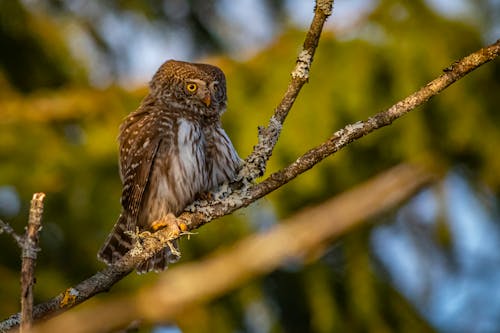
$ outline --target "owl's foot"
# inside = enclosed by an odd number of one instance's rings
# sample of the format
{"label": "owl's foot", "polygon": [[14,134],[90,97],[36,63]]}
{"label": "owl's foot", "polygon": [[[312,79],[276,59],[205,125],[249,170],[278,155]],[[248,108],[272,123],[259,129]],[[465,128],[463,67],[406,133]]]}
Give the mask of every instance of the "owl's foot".
{"label": "owl's foot", "polygon": [[152,222],[151,226],[151,230],[155,232],[161,229],[168,228],[173,236],[178,236],[182,234],[188,230],[187,225],[179,219],[178,219],[172,214],[170,213],[158,220]]}

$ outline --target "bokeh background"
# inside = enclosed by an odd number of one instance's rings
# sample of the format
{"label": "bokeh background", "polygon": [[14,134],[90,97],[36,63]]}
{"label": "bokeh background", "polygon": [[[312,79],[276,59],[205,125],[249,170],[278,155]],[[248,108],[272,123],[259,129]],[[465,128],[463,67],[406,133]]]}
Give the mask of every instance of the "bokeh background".
{"label": "bokeh background", "polygon": [[[36,301],[44,301],[102,268],[95,255],[118,216],[121,185],[118,177],[116,136],[121,119],[136,107],[147,91],[147,81],[162,62],[170,58],[215,63],[225,71],[228,81],[229,108],[222,121],[242,158],[248,155],[256,141],[257,126],[265,124],[284,91],[314,8],[314,1],[298,0],[176,0],[168,1],[0,0],[0,218],[23,233],[32,193],[42,191],[47,194],[37,271]],[[315,261],[291,263],[179,319],[175,326],[141,327],[141,331],[172,332],[468,332],[500,332],[500,207],[500,63],[496,61],[478,70],[399,121],[356,142],[287,185],[248,208],[203,227],[195,237],[182,241],[183,261],[193,261],[220,247],[256,232],[262,232],[302,208],[321,202],[402,161],[439,166],[444,178],[397,209],[349,233],[329,246],[326,253]],[[337,0],[313,64],[309,85],[305,86],[290,114],[268,170],[281,168],[346,124],[364,119],[402,98],[435,77],[453,61],[500,37],[500,0]],[[0,234],[0,318],[19,310],[20,251],[9,237]],[[158,277],[154,274],[141,276],[131,275],[114,287],[111,295],[99,295],[100,299],[135,290]]]}

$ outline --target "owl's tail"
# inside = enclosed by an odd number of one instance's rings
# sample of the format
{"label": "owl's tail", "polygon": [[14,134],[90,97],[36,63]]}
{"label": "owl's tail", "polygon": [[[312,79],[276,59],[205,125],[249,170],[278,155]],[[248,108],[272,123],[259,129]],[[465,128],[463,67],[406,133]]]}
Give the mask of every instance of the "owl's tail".
{"label": "owl's tail", "polygon": [[133,231],[128,227],[134,224],[129,221],[130,217],[124,212],[122,212],[119,217],[107,239],[104,244],[101,248],[98,253],[98,259],[104,262],[109,265],[111,265],[115,263],[122,257],[131,249],[133,245],[132,235],[128,233]]}
{"label": "owl's tail", "polygon": [[[104,262],[108,265],[111,265],[115,263],[125,255],[134,245],[134,241],[131,233],[136,231],[134,230],[130,230],[135,223],[131,223],[130,218],[124,211],[119,217],[111,233],[98,253],[98,259]],[[172,253],[169,247],[168,247],[158,252],[147,260],[138,265],[136,268],[137,273],[140,274],[146,273],[151,271],[160,272],[166,269],[169,263],[174,263],[179,259],[179,255]],[[178,241],[173,241],[172,246],[178,250]]]}
{"label": "owl's tail", "polygon": [[[168,247],[158,252],[149,259],[140,264],[136,268],[136,273],[141,274],[146,273],[151,271],[158,272],[164,271],[168,266],[169,263],[173,263],[179,260],[179,255],[173,253]],[[178,250],[178,244],[177,240],[172,242],[173,247]]]}

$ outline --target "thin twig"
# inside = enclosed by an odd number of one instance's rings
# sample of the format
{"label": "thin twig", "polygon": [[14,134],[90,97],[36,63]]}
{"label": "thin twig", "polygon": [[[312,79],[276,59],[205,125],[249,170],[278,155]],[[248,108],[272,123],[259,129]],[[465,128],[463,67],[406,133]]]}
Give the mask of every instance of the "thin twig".
{"label": "thin twig", "polygon": [[23,247],[23,236],[20,235],[16,233],[12,227],[7,223],[3,221],[0,218],[0,235],[3,231],[4,232],[12,237],[16,242],[18,246],[22,249]]}
{"label": "thin twig", "polygon": [[42,227],[41,222],[43,211],[43,200],[46,194],[42,193],[35,193],[32,198],[31,202],[28,225],[26,229],[22,250],[21,286],[21,315],[20,332],[27,332],[31,328],[33,319],[33,287],[35,282],[34,273],[37,258],[39,233]]}
{"label": "thin twig", "polygon": [[266,168],[267,162],[271,156],[280,134],[282,126],[302,87],[309,80],[309,72],[317,46],[318,46],[322,30],[325,23],[332,12],[333,0],[317,0],[313,18],[310,26],[305,38],[302,49],[297,58],[295,67],[291,74],[291,80],[283,97],[270,120],[267,127],[259,127],[258,143],[254,147],[253,152],[246,158],[244,166],[240,172],[238,178],[247,182],[251,182],[264,174]]}
{"label": "thin twig", "polygon": [[179,313],[189,311],[189,306],[203,304],[235,288],[256,277],[274,270],[285,260],[293,258],[303,259],[317,249],[317,244],[325,244],[359,224],[364,223],[372,217],[400,204],[435,179],[431,174],[420,168],[409,165],[399,165],[336,197],[315,207],[306,209],[277,225],[268,232],[253,235],[202,260],[178,266],[162,276],[156,285],[146,287],[138,293],[97,304],[90,308],[69,312],[34,327],[34,332],[69,332],[80,333],[112,330],[129,322],[135,318],[140,318],[150,323],[173,319]]}

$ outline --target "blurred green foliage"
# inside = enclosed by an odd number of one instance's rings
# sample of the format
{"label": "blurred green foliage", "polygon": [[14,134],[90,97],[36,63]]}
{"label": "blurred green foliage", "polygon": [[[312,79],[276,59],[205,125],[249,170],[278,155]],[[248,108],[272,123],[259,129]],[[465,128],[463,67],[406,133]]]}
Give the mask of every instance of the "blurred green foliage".
{"label": "blurred green foliage", "polygon": [[58,30],[57,26],[47,17],[32,14],[17,0],[11,1],[1,0],[0,5],[0,47],[2,51],[0,57],[0,66],[8,81],[21,91],[26,92],[42,87],[56,88],[71,82],[78,82],[84,79],[84,69],[68,56],[69,50],[63,37]]}
{"label": "blurred green foliage", "polygon": [[[47,194],[37,272],[36,297],[40,302],[90,275],[103,265],[96,260],[96,253],[118,215],[121,186],[117,166],[117,128],[122,118],[136,107],[146,92],[145,88],[132,91],[116,86],[98,89],[85,82],[85,70],[70,54],[60,31],[55,28],[57,16],[34,14],[17,1],[0,1],[0,49],[10,51],[0,54],[0,191],[13,188],[21,203],[20,212],[8,215],[0,210],[0,218],[12,224],[19,233],[23,230],[32,193],[42,191]],[[330,30],[324,34],[313,65],[309,84],[304,87],[287,121],[282,135],[268,168],[268,173],[283,167],[348,123],[363,119],[389,106],[435,77],[453,61],[480,47],[483,42],[478,28],[466,23],[445,19],[429,9],[423,1],[384,0],[356,28],[354,36],[340,39]],[[462,164],[472,171],[477,183],[486,184],[497,195],[500,190],[499,120],[500,90],[500,65],[498,61],[485,66],[393,125],[358,141],[253,206],[208,225],[189,241],[182,241],[183,260],[194,260],[221,246],[265,227],[261,219],[273,220],[291,215],[302,207],[320,202],[402,161],[438,164],[444,169]],[[369,240],[370,226],[356,231],[341,240],[321,260],[305,263],[293,263],[228,295],[208,306],[189,313],[189,318],[180,318],[179,325],[187,332],[220,332],[251,331],[252,325],[268,327],[270,332],[426,332],[434,331],[414,308],[384,278],[384,273],[374,269]],[[287,84],[304,32],[290,29],[246,63],[222,57],[209,60],[224,69],[228,80],[229,108],[222,121],[241,156],[247,156],[256,140],[257,126],[266,124]],[[0,316],[4,317],[18,310],[19,249],[7,236],[1,236],[0,284]],[[136,289],[155,276],[128,276],[113,291]],[[144,11],[132,1],[114,1],[132,11]],[[64,2],[50,1],[53,7]],[[447,235],[444,226],[439,235]]]}

